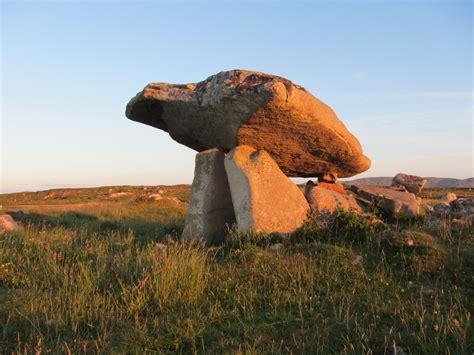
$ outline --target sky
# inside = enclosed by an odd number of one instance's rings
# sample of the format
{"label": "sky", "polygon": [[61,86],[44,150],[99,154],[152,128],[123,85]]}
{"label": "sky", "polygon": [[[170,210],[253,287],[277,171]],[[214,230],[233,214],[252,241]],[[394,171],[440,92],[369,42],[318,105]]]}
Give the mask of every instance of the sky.
{"label": "sky", "polygon": [[113,185],[148,185],[192,183],[195,152],[173,141],[166,132],[125,119],[126,103],[149,82],[186,83],[200,81],[220,71],[234,69],[248,69],[283,76],[304,87],[331,107],[362,144],[365,153],[372,161],[372,168],[356,177],[389,176],[402,172],[424,176],[464,178],[473,176],[473,6],[471,1],[270,1],[161,2],[109,1],[1,1],[1,109],[0,192],[33,191],[53,188]]}

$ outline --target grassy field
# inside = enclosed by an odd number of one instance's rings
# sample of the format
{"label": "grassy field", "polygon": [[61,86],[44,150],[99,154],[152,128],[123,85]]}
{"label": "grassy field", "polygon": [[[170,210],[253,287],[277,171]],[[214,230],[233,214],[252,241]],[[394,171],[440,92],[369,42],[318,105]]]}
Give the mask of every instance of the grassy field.
{"label": "grassy field", "polygon": [[[389,224],[368,226],[356,215],[342,214],[324,226],[311,219],[302,230],[287,238],[270,235],[242,235],[234,231],[230,233],[228,242],[220,248],[205,248],[198,244],[180,242],[189,193],[189,186],[169,187],[121,187],[90,189],[52,190],[46,192],[0,195],[0,205],[23,225],[23,231],[0,235],[0,353],[65,352],[141,353],[145,352],[216,353],[301,353],[316,354],[339,353],[389,353],[394,344],[413,354],[473,354],[472,312],[474,305],[474,226],[468,223],[460,224],[445,218],[436,224],[423,219],[393,221]],[[427,190],[425,196],[431,199],[439,197],[441,192]],[[285,247],[277,252],[270,247],[281,242]],[[472,192],[454,191],[459,194]]]}

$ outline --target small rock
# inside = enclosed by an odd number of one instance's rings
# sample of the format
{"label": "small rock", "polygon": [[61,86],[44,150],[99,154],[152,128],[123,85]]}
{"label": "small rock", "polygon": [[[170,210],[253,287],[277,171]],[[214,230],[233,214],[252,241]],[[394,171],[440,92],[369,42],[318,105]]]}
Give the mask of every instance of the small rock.
{"label": "small rock", "polygon": [[279,251],[283,249],[284,248],[284,244],[280,243],[276,243],[272,245],[271,245],[269,249],[271,251]]}
{"label": "small rock", "polygon": [[9,231],[15,231],[21,229],[21,228],[13,219],[10,215],[6,214],[2,215],[0,215],[0,233],[6,232]]}
{"label": "small rock", "polygon": [[425,213],[430,213],[434,211],[434,210],[433,206],[432,206],[428,204],[423,204],[420,206],[423,211],[425,211]]}
{"label": "small rock", "polygon": [[434,206],[434,212],[438,213],[439,214],[448,214],[451,212],[451,208],[450,204],[446,202],[442,202],[435,205]]}
{"label": "small rock", "polygon": [[157,201],[163,199],[162,195],[158,193],[154,193],[156,194],[149,194],[147,198],[151,200],[151,199]]}
{"label": "small rock", "polygon": [[332,214],[339,209],[346,211],[352,210],[359,213],[362,213],[362,209],[355,198],[353,196],[326,189],[318,185],[315,185],[311,180],[307,182],[305,189],[305,196],[313,211],[315,211],[317,215],[323,217]]}
{"label": "small rock", "polygon": [[318,175],[318,182],[320,183],[324,182],[327,183],[336,183],[337,181],[337,174],[335,173],[330,173],[326,172]]}
{"label": "small rock", "polygon": [[443,196],[442,196],[441,200],[445,201],[449,202],[448,203],[453,201],[457,199],[457,197],[455,193],[449,192],[447,193]]}

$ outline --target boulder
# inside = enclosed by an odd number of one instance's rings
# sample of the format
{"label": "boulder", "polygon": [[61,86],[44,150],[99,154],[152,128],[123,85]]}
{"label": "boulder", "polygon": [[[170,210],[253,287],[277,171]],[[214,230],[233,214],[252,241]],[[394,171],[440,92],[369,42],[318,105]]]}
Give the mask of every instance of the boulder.
{"label": "boulder", "polygon": [[262,150],[258,151],[252,147],[243,145],[233,148],[224,160],[225,169],[227,173],[234,209],[239,230],[243,232],[285,233],[290,233],[302,226],[306,219],[309,206],[302,192],[292,181],[288,179],[268,153]]}
{"label": "boulder", "polygon": [[400,173],[393,178],[392,182],[392,186],[396,187],[397,186],[403,186],[407,191],[416,195],[421,192],[428,180],[414,175],[411,175]]}
{"label": "boulder", "polygon": [[467,197],[465,198],[458,198],[450,202],[450,205],[452,209],[457,215],[464,216],[470,215],[474,214],[474,198],[472,197]]}
{"label": "boulder", "polygon": [[189,204],[188,212],[182,237],[187,240],[198,238],[202,239],[209,245],[214,245],[222,243],[225,239],[227,226],[232,226],[235,222],[235,216],[227,177],[224,166],[224,162],[225,154],[218,149],[210,149],[196,155],[194,176]]}
{"label": "boulder", "polygon": [[341,210],[348,211],[352,210],[359,213],[363,212],[361,207],[354,197],[350,195],[327,189],[318,185],[315,185],[312,181],[308,181],[305,190],[305,196],[309,203],[313,211],[315,211],[318,217],[323,217],[331,214],[335,212],[339,209]]}
{"label": "boulder", "polygon": [[303,88],[282,77],[244,70],[233,70],[218,73],[198,83],[184,84],[152,83],[148,85],[129,102],[126,109],[126,115],[129,119],[149,125],[165,131],[176,141],[198,151],[203,151],[210,148],[217,147],[227,152],[239,145],[249,145],[259,150],[265,150],[276,161],[280,168],[287,176],[314,177],[326,173],[341,177],[349,177],[367,170],[370,166],[370,160],[363,155],[360,143],[348,130],[332,109]]}
{"label": "boulder", "polygon": [[351,189],[364,200],[370,203],[378,204],[380,208],[390,215],[394,215],[417,216],[419,213],[419,203],[414,194],[383,187],[375,186],[352,186]]}
{"label": "boulder", "polygon": [[455,193],[449,192],[447,193],[441,197],[441,201],[442,200],[446,202],[449,203],[457,199],[457,197]]}
{"label": "boulder", "polygon": [[11,231],[15,231],[20,229],[20,226],[15,222],[11,216],[7,214],[2,214],[4,215],[0,215],[0,233]]}

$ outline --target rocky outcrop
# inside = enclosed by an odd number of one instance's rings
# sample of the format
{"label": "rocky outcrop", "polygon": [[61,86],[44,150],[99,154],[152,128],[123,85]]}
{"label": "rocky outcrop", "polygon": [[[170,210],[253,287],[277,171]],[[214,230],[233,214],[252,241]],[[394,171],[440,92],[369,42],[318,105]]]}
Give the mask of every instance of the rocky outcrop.
{"label": "rocky outcrop", "polygon": [[362,208],[354,197],[348,194],[330,190],[315,184],[311,181],[308,181],[305,188],[305,196],[316,215],[323,217],[332,214],[338,210],[351,211],[362,213]]}
{"label": "rocky outcrop", "polygon": [[323,103],[302,87],[284,78],[267,74],[242,70],[234,70],[218,73],[201,82],[181,85],[162,83],[153,83],[148,85],[128,103],[126,113],[128,118],[166,131],[176,141],[198,151],[203,151],[210,148],[217,147],[227,152],[239,145],[251,145],[257,150],[265,150],[275,160],[282,171],[288,176],[313,177],[327,174],[342,177],[349,177],[367,170],[370,166],[370,160],[363,155],[361,146],[357,139],[352,135],[330,107]]}
{"label": "rocky outcrop", "polygon": [[292,181],[288,179],[268,153],[264,151],[259,151],[249,146],[243,146],[235,147],[226,157],[224,163],[229,183],[234,209],[239,230],[243,232],[290,233],[298,229],[306,220],[309,207],[302,192]]}
{"label": "rocky outcrop", "polygon": [[371,204],[373,204],[380,208],[390,215],[394,215],[415,216],[419,215],[419,202],[414,194],[383,187],[373,186],[357,186],[353,185],[351,188],[359,197]]}
{"label": "rocky outcrop", "polygon": [[410,175],[399,173],[393,178],[392,183],[393,187],[403,186],[407,191],[416,195],[422,191],[428,180],[414,175]]}
{"label": "rocky outcrop", "polygon": [[225,153],[217,149],[212,149],[197,154],[196,161],[195,170],[188,212],[183,233],[183,239],[203,239],[208,245],[221,243],[225,240],[227,226],[230,227],[235,223],[235,216],[227,177],[224,166]]}

